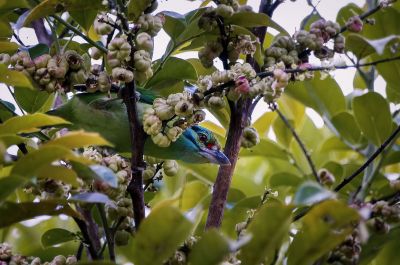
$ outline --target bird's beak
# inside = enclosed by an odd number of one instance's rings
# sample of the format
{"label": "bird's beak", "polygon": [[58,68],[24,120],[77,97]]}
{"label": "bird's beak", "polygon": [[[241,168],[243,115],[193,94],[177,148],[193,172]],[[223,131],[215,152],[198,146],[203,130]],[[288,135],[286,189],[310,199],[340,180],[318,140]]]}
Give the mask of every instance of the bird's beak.
{"label": "bird's beak", "polygon": [[223,165],[229,165],[231,164],[229,160],[224,153],[219,150],[215,150],[204,148],[202,148],[200,152],[201,155],[207,159],[211,163]]}

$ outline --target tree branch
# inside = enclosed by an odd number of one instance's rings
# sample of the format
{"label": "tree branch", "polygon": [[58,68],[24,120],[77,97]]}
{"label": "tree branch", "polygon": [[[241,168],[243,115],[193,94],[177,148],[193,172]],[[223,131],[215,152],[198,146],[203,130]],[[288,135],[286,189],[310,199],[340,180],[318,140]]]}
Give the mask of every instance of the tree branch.
{"label": "tree branch", "polygon": [[343,180],[339,185],[335,187],[334,191],[338,192],[339,191],[349,183],[366,168],[367,168],[369,164],[373,162],[378,155],[383,152],[388,145],[396,138],[400,131],[400,125],[399,125],[394,132],[390,135],[388,139],[386,139],[384,143],[376,150],[366,162],[351,175]]}
{"label": "tree branch", "polygon": [[316,168],[309,153],[304,144],[295,130],[291,125],[290,123],[280,110],[278,109],[276,104],[274,103],[270,105],[270,107],[274,112],[275,110],[282,121],[283,121],[286,126],[291,132],[306,158],[311,170],[314,177],[319,184],[320,181]]}
{"label": "tree branch", "polygon": [[88,232],[88,227],[85,221],[82,220],[78,218],[74,218],[74,220],[78,226],[82,233],[82,234],[84,241],[83,243],[87,248],[90,255],[93,260],[98,260],[99,258],[97,252],[92,243],[90,236]]}
{"label": "tree branch", "polygon": [[103,226],[107,244],[109,252],[109,256],[111,261],[115,262],[116,256],[115,258],[114,240],[114,236],[108,225],[107,218],[105,213],[104,206],[100,204],[96,204],[97,207],[102,221]]}
{"label": "tree branch", "polygon": [[32,26],[38,39],[39,43],[43,43],[50,47],[53,42],[52,35],[48,33],[44,25],[44,20],[42,19],[38,19],[31,22],[31,26]]}
{"label": "tree branch", "polygon": [[[131,143],[131,180],[128,185],[127,191],[131,196],[134,214],[135,227],[138,229],[141,222],[145,217],[145,206],[144,199],[143,180],[142,173],[146,166],[143,160],[144,150],[144,146],[146,135],[141,124],[138,114],[136,99],[136,94],[135,81],[133,80],[132,82],[126,83],[124,88],[122,90],[121,96],[127,108],[129,122]],[[118,9],[117,16],[121,22],[122,27],[124,31],[129,32],[129,24],[123,14]],[[133,69],[134,67],[134,61],[133,61],[135,49],[134,43],[131,34],[128,34],[128,41],[132,48],[130,58],[132,59],[128,62]]]}

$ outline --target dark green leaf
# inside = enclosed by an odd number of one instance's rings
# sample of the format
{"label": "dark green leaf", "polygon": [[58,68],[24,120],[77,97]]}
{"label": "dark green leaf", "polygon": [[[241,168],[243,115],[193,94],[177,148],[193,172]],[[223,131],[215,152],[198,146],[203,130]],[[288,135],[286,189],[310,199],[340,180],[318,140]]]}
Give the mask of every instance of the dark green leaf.
{"label": "dark green leaf", "polygon": [[3,14],[12,11],[17,8],[29,8],[29,5],[27,1],[25,0],[12,0],[14,1],[6,0],[2,0],[4,1],[0,1],[0,14]]}
{"label": "dark green leaf", "polygon": [[230,251],[228,242],[217,230],[213,229],[205,232],[200,240],[196,244],[191,251],[189,256],[189,260],[190,264],[195,265],[201,265],[205,264],[210,265],[218,265]]}
{"label": "dark green leaf", "polygon": [[52,229],[48,230],[42,235],[41,240],[43,247],[47,248],[48,247],[66,242],[71,241],[77,238],[77,236],[73,233],[67,230],[59,228],[54,228],[56,229]]}
{"label": "dark green leaf", "polygon": [[150,214],[141,224],[141,226],[137,233],[132,247],[133,257],[132,261],[136,264],[145,265],[160,265],[171,256],[184,240],[189,236],[192,226],[191,222],[184,217],[175,207],[164,207],[160,206],[160,207],[153,209]]}
{"label": "dark green leaf", "polygon": [[0,228],[6,227],[12,224],[39,216],[46,215],[54,215],[56,216],[62,214],[68,215],[68,216],[80,218],[80,216],[71,208],[67,204],[61,203],[58,201],[42,201],[40,202],[27,202],[19,203],[7,202],[3,202],[0,206],[0,215],[3,218],[0,218]]}
{"label": "dark green leaf", "polygon": [[392,120],[388,102],[379,94],[374,92],[370,92],[355,98],[354,97],[352,105],[356,121],[359,126],[365,137],[372,141],[376,146],[380,146],[388,137],[391,133],[392,129]]}
{"label": "dark green leaf", "polygon": [[284,205],[272,202],[274,203],[267,203],[261,207],[261,208],[256,214],[248,227],[247,232],[252,235],[250,242],[243,247],[240,252],[240,258],[243,265],[266,264],[270,264],[274,259],[275,254],[279,249],[283,240],[288,235],[291,219],[292,207]]}
{"label": "dark green leaf", "polygon": [[351,113],[347,112],[341,112],[332,117],[331,121],[341,137],[353,144],[359,143],[361,139],[361,132],[356,122],[354,117]]}
{"label": "dark green leaf", "polygon": [[152,1],[150,0],[130,0],[127,6],[128,16],[135,22],[146,9],[150,5]]}
{"label": "dark green leaf", "polygon": [[29,54],[32,60],[42,55],[50,53],[49,52],[49,48],[46,44],[40,43],[36,45],[29,48],[28,49]]}
{"label": "dark green leaf", "polygon": [[283,172],[282,173],[278,173],[271,176],[269,181],[271,188],[275,188],[277,187],[284,186],[297,187],[302,181],[302,179],[298,176],[291,173]]}
{"label": "dark green leaf", "polygon": [[271,19],[268,15],[262,13],[246,12],[238,12],[240,13],[236,13],[232,16],[226,19],[225,18],[225,23],[230,24],[234,24],[243,27],[251,28],[256,27],[263,26],[267,26],[275,29],[281,33],[286,35],[290,34],[283,28],[278,24]]}
{"label": "dark green leaf", "polygon": [[90,27],[92,26],[97,15],[97,10],[95,9],[91,10],[81,11],[71,11],[70,14],[72,17],[84,30],[89,31]]}
{"label": "dark green leaf", "polygon": [[350,51],[354,54],[360,59],[365,57],[373,53],[378,53],[376,54],[382,55],[384,51],[386,46],[394,41],[399,41],[400,37],[395,35],[387,36],[381,39],[374,40],[370,40],[363,37],[358,34],[349,34],[346,39],[346,50]]}
{"label": "dark green leaf", "polygon": [[287,159],[287,156],[285,150],[276,143],[268,139],[261,139],[259,145],[258,143],[255,147],[248,149],[244,149],[243,148],[239,155],[246,156],[261,156],[278,158],[283,159]]}

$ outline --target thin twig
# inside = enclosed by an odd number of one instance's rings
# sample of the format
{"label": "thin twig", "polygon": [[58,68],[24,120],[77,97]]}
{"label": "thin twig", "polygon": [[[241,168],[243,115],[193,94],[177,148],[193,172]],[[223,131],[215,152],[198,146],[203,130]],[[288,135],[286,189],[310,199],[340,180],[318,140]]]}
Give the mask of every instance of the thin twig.
{"label": "thin twig", "polygon": [[109,254],[110,260],[114,262],[115,262],[116,257],[115,256],[114,237],[108,225],[107,218],[105,213],[104,206],[100,204],[96,204],[98,211],[99,211],[102,222],[107,243]]}
{"label": "thin twig", "polygon": [[396,138],[400,131],[400,124],[396,129],[385,141],[371,156],[366,162],[351,175],[343,180],[339,185],[335,187],[334,191],[338,192],[339,191],[349,183],[366,168],[367,168],[369,164],[373,162],[378,155],[383,152],[388,145],[392,142],[392,140]]}
{"label": "thin twig", "polygon": [[306,158],[312,172],[317,182],[320,182],[316,168],[309,153],[304,144],[297,133],[288,120],[283,114],[277,107],[278,106],[274,103],[270,105],[271,110],[275,111],[286,126],[291,132]]}
{"label": "thin twig", "polygon": [[107,53],[107,49],[101,45],[100,45],[88,37],[82,32],[80,31],[70,24],[57,15],[52,15],[52,17],[60,23],[67,27],[69,29],[76,34],[81,37],[87,42],[97,48],[104,53]]}

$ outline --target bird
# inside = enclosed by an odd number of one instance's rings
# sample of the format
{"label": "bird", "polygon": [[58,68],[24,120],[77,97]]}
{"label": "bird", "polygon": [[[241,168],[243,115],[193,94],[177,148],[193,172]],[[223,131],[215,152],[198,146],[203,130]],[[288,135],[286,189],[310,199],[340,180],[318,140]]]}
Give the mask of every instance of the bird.
{"label": "bird", "polygon": [[[96,92],[98,93],[78,93],[62,105],[46,113],[58,116],[70,122],[68,129],[77,130],[81,129],[90,132],[96,132],[113,144],[116,152],[124,154],[131,152],[130,131],[126,107],[122,100],[116,97],[110,99],[107,94]],[[144,150],[144,155],[169,160],[180,160],[187,163],[210,163],[222,165],[229,165],[230,161],[221,150],[218,142],[214,135],[210,130],[198,125],[193,125],[185,130],[178,139],[167,147],[159,147],[152,141],[150,137],[146,137],[145,141]],[[143,116],[145,110],[151,107],[155,97],[152,93],[146,93],[146,91],[141,91],[138,95],[137,107],[139,118]]]}

